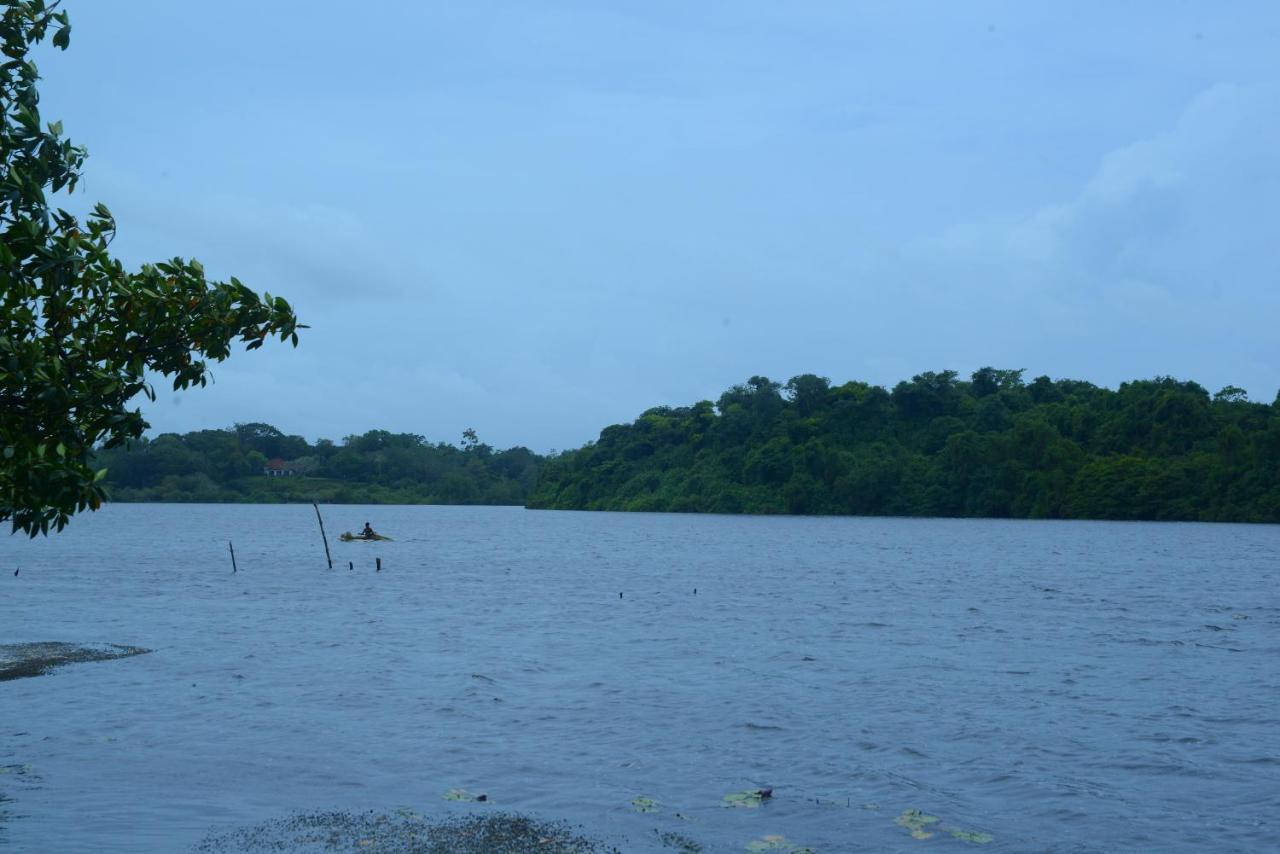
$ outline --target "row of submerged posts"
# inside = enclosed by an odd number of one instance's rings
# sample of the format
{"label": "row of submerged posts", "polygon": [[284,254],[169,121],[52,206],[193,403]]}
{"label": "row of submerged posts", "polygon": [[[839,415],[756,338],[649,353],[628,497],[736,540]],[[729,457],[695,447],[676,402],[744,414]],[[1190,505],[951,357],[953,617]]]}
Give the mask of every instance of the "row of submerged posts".
{"label": "row of submerged posts", "polygon": [[[333,562],[324,527],[323,519],[316,502],[312,502],[316,513],[325,552],[328,569],[333,569]],[[232,566],[234,574],[238,572],[237,564],[233,542],[229,540],[228,544]],[[375,571],[380,572],[382,568],[381,557],[375,557]],[[349,570],[354,570],[354,562],[349,560],[348,565]]]}

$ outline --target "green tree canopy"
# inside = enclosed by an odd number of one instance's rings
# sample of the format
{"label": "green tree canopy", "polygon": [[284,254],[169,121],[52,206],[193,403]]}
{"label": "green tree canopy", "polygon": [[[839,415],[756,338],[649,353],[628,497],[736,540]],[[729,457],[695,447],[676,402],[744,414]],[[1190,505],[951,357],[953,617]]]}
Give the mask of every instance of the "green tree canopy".
{"label": "green tree canopy", "polygon": [[953,371],[924,372],[894,386],[893,391],[855,381],[832,387],[824,378],[808,374],[793,377],[780,398],[776,384],[758,376],[723,393],[717,405],[649,409],[633,423],[605,427],[598,442],[547,460],[527,504],[536,508],[701,512],[1193,520],[1280,522],[1280,408],[1249,402],[1243,391],[1230,385],[1212,398],[1201,385],[1165,377],[1129,382],[1112,391],[1081,381],[1038,377],[1025,384],[1022,370],[983,367],[966,383]]}
{"label": "green tree canopy", "polygon": [[38,71],[28,54],[52,32],[52,45],[66,50],[71,29],[66,13],[44,0],[5,0],[0,25],[0,266],[0,519],[32,535],[64,527],[73,513],[98,507],[103,499],[102,472],[92,468],[94,446],[112,447],[141,436],[147,425],[138,409],[128,408],[138,393],[154,399],[148,371],[171,380],[175,390],[207,383],[208,363],[227,359],[237,338],[253,350],[273,335],[297,344],[298,319],[285,299],[255,293],[233,277],[229,282],[208,281],[199,262],[177,258],[129,272],[108,250],[117,228],[109,209],[98,203],[84,221],[50,204],[46,195],[76,189],[87,152],[63,137],[61,122],[44,123],[39,112]]}

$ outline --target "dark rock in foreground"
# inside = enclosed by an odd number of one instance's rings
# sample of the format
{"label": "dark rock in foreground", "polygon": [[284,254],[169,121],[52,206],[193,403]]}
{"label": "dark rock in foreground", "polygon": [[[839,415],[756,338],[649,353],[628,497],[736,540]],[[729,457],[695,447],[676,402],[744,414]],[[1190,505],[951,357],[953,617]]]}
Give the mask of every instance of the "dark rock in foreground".
{"label": "dark rock in foreground", "polygon": [[192,850],[201,854],[220,852],[283,852],[338,851],[407,854],[565,854],[617,854],[617,850],[577,834],[571,826],[562,822],[549,822],[510,813],[476,814],[429,820],[406,809],[394,814],[375,812],[328,812],[302,813],[225,833],[210,834]]}
{"label": "dark rock in foreground", "polygon": [[55,667],[65,664],[109,660],[143,654],[152,651],[145,648],[112,644],[79,644],[60,642],[38,642],[21,644],[0,644],[0,681],[40,675]]}

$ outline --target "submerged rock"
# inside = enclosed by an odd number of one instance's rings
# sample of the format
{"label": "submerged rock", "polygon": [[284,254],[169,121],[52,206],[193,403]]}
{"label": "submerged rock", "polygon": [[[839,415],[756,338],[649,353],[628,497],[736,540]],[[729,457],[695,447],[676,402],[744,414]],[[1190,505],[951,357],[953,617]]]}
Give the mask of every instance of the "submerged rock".
{"label": "submerged rock", "polygon": [[578,854],[618,854],[614,848],[580,835],[568,823],[544,821],[511,813],[458,816],[429,821],[416,813],[338,812],[301,813],[235,831],[209,835],[192,850],[204,854],[216,852],[296,852],[319,851],[391,852],[398,854]]}
{"label": "submerged rock", "polygon": [[139,647],[113,644],[80,644],[61,642],[37,642],[20,644],[0,644],[0,681],[41,675],[58,666],[66,664],[108,660],[148,653],[152,650]]}

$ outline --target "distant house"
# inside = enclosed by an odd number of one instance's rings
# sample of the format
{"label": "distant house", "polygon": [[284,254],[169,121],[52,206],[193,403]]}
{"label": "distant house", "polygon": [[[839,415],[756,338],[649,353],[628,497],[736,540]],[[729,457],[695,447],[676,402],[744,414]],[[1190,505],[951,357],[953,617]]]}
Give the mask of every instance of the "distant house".
{"label": "distant house", "polygon": [[279,458],[274,458],[269,460],[263,468],[263,474],[270,477],[291,476],[295,474],[294,470],[287,465],[283,459]]}

